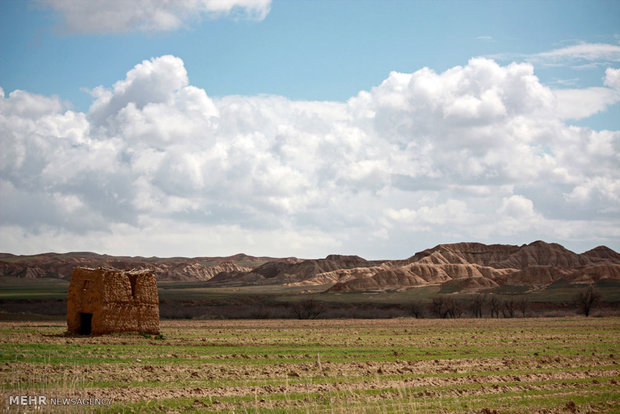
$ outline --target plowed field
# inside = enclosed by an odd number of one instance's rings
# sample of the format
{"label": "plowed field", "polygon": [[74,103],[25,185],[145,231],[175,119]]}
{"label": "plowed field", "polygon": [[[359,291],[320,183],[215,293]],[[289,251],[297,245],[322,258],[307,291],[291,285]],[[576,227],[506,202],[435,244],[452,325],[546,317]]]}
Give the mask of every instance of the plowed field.
{"label": "plowed field", "polygon": [[[0,375],[2,410],[13,412],[99,411],[104,412],[399,412],[454,412],[499,413],[620,412],[620,318],[571,318],[567,319],[347,320],[325,320],[161,321],[163,339],[133,335],[113,335],[94,337],[66,336],[63,323],[0,322]],[[45,405],[17,405],[15,396],[45,396]],[[59,405],[56,398],[74,398]]]}

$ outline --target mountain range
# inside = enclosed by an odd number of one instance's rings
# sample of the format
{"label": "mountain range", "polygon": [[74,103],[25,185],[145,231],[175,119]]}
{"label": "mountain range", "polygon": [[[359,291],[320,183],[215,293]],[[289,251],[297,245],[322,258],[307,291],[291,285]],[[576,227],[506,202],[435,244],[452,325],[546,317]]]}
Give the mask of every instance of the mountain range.
{"label": "mountain range", "polygon": [[605,246],[600,246],[579,255],[558,244],[538,241],[520,246],[513,245],[472,243],[442,244],[419,252],[404,260],[367,260],[357,256],[330,255],[322,259],[312,259],[257,257],[240,254],[226,257],[172,258],[110,256],[91,253],[49,253],[23,257],[0,252],[0,276],[27,278],[53,277],[68,279],[76,266],[92,267],[107,266],[120,269],[145,268],[153,270],[158,280],[201,281],[213,286],[271,285],[294,286],[324,286],[326,291],[335,292],[375,291],[396,290],[428,285],[441,285],[459,291],[475,291],[507,285],[528,286],[534,288],[543,288],[561,279],[571,283],[591,283],[604,279],[620,280],[620,254]]}
{"label": "mountain range", "polygon": [[116,256],[104,255],[88,252],[73,252],[64,254],[54,253],[46,253],[34,255],[14,255],[6,253],[0,253],[0,276],[24,278],[42,278],[47,277],[54,278],[69,279],[74,268],[79,266],[92,268],[101,267],[110,267],[123,270],[136,269],[149,269],[153,271],[159,281],[206,281],[223,272],[247,272],[258,266],[267,262],[298,262],[297,258],[278,258],[249,256],[241,253],[233,256],[223,257],[199,257],[193,258],[175,257],[169,258]]}

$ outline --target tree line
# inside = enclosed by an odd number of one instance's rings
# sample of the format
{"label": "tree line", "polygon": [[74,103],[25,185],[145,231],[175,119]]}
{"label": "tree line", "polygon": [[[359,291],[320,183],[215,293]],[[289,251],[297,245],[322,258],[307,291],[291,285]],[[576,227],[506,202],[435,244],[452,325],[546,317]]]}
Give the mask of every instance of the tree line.
{"label": "tree line", "polygon": [[197,303],[184,303],[180,307],[178,302],[160,303],[160,314],[162,318],[179,319],[335,319],[358,318],[366,319],[407,317],[426,318],[460,318],[464,317],[485,318],[513,318],[531,316],[543,316],[549,313],[553,315],[568,315],[576,311],[587,316],[601,303],[601,293],[591,286],[578,292],[570,303],[533,302],[523,295],[513,297],[499,296],[492,294],[479,294],[468,296],[457,296],[449,294],[442,294],[426,300],[394,303],[359,302],[344,302],[323,301],[320,294],[296,297],[289,301],[274,301],[268,297],[243,300],[193,301]]}
{"label": "tree line", "polygon": [[[459,318],[467,312],[475,318],[491,317],[497,318],[502,317],[506,318],[525,317],[530,307],[530,302],[527,297],[523,296],[516,299],[501,299],[495,295],[477,294],[467,300],[459,299],[445,295],[434,296],[429,306],[418,302],[411,302],[409,311],[413,317],[422,318],[430,311],[430,316],[438,318]],[[592,309],[601,302],[601,293],[590,285],[576,294],[572,301],[572,305],[576,308],[578,312],[586,316],[590,316]]]}

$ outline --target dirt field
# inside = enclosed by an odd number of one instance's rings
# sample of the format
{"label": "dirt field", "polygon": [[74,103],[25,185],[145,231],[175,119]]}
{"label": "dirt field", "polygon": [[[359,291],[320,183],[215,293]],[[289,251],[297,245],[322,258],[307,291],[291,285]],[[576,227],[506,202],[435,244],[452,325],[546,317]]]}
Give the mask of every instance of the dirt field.
{"label": "dirt field", "polygon": [[[474,412],[478,413],[531,412],[552,413],[620,412],[620,318],[570,318],[566,319],[350,320],[328,320],[162,321],[163,339],[133,335],[115,335],[95,337],[65,336],[66,325],[60,322],[0,322],[0,377],[2,410],[12,412],[100,411],[105,412],[381,412]],[[15,405],[15,396],[45,396],[45,405]],[[75,398],[59,405],[55,398]]]}

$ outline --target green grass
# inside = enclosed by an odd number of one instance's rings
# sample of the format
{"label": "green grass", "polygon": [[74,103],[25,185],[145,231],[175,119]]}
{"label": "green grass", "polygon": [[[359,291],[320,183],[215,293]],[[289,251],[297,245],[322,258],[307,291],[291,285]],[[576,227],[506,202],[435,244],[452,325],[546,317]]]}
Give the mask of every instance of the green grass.
{"label": "green grass", "polygon": [[[288,287],[277,285],[253,286],[227,287],[210,287],[204,282],[159,282],[158,287],[160,299],[173,301],[178,300],[210,300],[235,301],[243,300],[248,297],[269,297],[275,300],[279,298],[293,296],[297,298],[300,292],[309,289],[306,287]],[[322,289],[313,289],[319,291]]]}
{"label": "green grass", "polygon": [[[313,293],[312,299],[334,304],[361,304],[365,303],[386,304],[428,303],[438,294],[450,294],[459,299],[468,300],[472,294],[460,294],[458,283],[441,287],[438,285],[418,287],[400,291],[372,292],[324,293],[328,286],[300,287],[288,287],[276,285],[229,287],[214,287],[202,281],[194,282],[164,281],[158,283],[159,296],[161,300],[173,302],[188,301],[204,301],[235,302],[248,300],[258,300],[279,303],[294,303],[308,298],[309,295],[300,293]],[[0,277],[0,299],[66,299],[69,281],[50,278],[35,279]],[[528,292],[529,287],[507,285],[487,291],[504,300],[526,297],[530,302],[570,303],[578,291],[583,289],[583,285],[571,285],[563,280],[558,280],[545,289]],[[602,294],[603,301],[614,303],[620,302],[620,281],[610,280],[602,280],[594,284]]]}
{"label": "green grass", "polygon": [[490,291],[497,295],[523,295],[527,293],[530,288],[527,286],[504,285],[494,289]]}
{"label": "green grass", "polygon": [[[374,292],[356,292],[334,293],[325,293],[315,296],[316,299],[326,302],[352,304],[366,303],[399,304],[408,303],[415,301],[426,303],[431,301],[433,296],[439,293],[440,287],[436,285],[432,286],[416,287],[402,291]],[[290,298],[282,296],[281,300],[289,300]]]}
{"label": "green grass", "polygon": [[49,278],[33,279],[6,277],[0,277],[0,299],[65,299],[67,296],[69,282],[62,279]]}
{"label": "green grass", "polygon": [[[578,285],[580,284],[571,285],[561,279],[542,290],[533,292],[526,296],[533,302],[569,303],[571,303],[577,293],[583,289],[587,285]],[[603,301],[614,303],[620,302],[620,281],[610,280],[595,282],[594,287],[600,291]]]}
{"label": "green grass", "polygon": [[478,412],[485,407],[503,412],[529,412],[546,409],[558,412],[571,401],[580,411],[619,412],[620,400],[616,381],[620,373],[620,318],[551,318],[547,319],[436,320],[252,321],[162,321],[163,340],[128,333],[95,337],[65,336],[65,324],[0,322],[0,397],[19,393],[64,396],[76,394],[114,399],[114,405],[98,407],[100,412],[188,411],[261,412]]}

